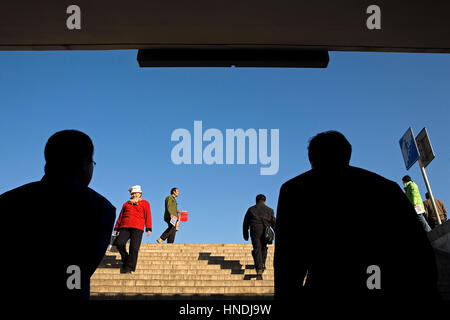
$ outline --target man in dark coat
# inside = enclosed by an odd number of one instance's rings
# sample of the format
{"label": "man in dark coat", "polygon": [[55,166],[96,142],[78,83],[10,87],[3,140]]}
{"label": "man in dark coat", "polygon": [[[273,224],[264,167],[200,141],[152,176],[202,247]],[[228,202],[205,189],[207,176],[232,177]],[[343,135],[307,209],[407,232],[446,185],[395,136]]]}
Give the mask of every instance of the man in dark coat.
{"label": "man in dark coat", "polygon": [[[48,301],[63,300],[87,300],[90,294],[90,278],[103,258],[109,242],[115,218],[115,208],[107,199],[88,187],[92,177],[94,162],[92,158],[94,149],[91,139],[84,133],[73,130],[64,130],[56,133],[50,137],[45,147],[45,176],[39,181],[30,183],[0,195],[0,206],[3,229],[8,235],[3,234],[2,264],[7,269],[4,275],[11,281],[4,290],[11,299]],[[26,232],[19,232],[23,227]]]}
{"label": "man in dark coat", "polygon": [[264,238],[264,232],[266,225],[275,228],[275,220],[273,208],[266,206],[266,197],[260,193],[256,198],[256,204],[248,209],[245,216],[243,224],[243,232],[244,240],[248,242],[248,231],[250,227],[250,234],[253,247],[252,253],[258,276],[262,274],[265,268],[265,264],[267,256],[267,243]]}
{"label": "man in dark coat", "polygon": [[[439,224],[437,218],[436,213],[432,204],[430,195],[428,192],[426,194],[425,193],[426,199],[423,203],[425,210],[425,216],[431,228],[436,228]],[[435,199],[435,203],[441,222],[442,223],[446,222],[447,218],[447,210],[445,206],[441,200]]]}
{"label": "man in dark coat", "polygon": [[420,299],[435,297],[437,277],[436,264],[432,248],[423,229],[417,219],[417,214],[405,195],[397,184],[374,173],[349,165],[351,154],[351,145],[343,135],[334,130],[316,135],[309,143],[308,154],[312,169],[286,182],[281,187],[278,204],[274,263],[275,271],[275,295],[277,300],[287,301],[291,298],[300,301],[299,297],[324,301],[353,301],[357,299],[395,300],[407,298]]}

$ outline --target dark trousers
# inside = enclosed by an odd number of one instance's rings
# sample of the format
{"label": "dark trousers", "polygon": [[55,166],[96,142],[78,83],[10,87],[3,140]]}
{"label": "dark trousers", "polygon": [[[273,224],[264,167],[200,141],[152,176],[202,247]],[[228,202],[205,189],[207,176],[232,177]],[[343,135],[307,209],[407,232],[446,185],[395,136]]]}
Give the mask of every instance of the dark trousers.
{"label": "dark trousers", "polygon": [[163,233],[160,237],[163,241],[167,239],[167,243],[174,243],[176,232],[177,231],[175,226],[173,226],[170,222],[166,221],[166,222],[168,225],[168,227]]}
{"label": "dark trousers", "polygon": [[[135,271],[138,258],[139,249],[141,244],[143,234],[143,230],[136,229],[132,228],[124,228],[119,230],[120,232],[115,242],[115,244],[121,256],[122,261],[124,269],[129,269],[127,270]],[[129,254],[126,250],[126,244],[129,238],[130,240]]]}
{"label": "dark trousers", "polygon": [[267,244],[264,239],[264,226],[261,224],[250,225],[250,235],[253,247],[252,255],[254,260],[256,270],[265,270],[265,264],[267,256]]}

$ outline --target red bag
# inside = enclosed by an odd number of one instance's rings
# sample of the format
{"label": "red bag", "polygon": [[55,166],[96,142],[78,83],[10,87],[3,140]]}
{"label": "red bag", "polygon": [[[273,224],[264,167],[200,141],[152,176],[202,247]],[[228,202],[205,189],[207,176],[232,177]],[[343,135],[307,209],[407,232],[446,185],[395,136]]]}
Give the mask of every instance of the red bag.
{"label": "red bag", "polygon": [[186,211],[180,211],[180,221],[185,222],[187,221],[188,217],[188,212]]}

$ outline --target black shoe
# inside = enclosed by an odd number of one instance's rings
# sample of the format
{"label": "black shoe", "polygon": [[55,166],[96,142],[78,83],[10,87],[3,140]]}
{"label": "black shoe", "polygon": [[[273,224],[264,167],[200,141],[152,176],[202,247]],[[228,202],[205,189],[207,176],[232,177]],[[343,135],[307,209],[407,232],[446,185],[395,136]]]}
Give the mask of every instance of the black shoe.
{"label": "black shoe", "polygon": [[257,272],[257,274],[256,279],[259,280],[263,280],[262,275],[263,275],[263,271],[262,269],[258,269]]}
{"label": "black shoe", "polygon": [[124,266],[126,267],[122,267],[120,271],[121,274],[130,274],[132,273],[132,269],[131,271],[128,267]]}

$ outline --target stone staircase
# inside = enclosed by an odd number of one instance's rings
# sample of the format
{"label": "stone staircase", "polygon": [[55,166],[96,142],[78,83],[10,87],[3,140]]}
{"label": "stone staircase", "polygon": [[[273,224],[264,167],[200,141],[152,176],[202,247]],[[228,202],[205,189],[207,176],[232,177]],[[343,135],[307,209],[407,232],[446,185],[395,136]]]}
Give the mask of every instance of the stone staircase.
{"label": "stone staircase", "polygon": [[266,269],[261,279],[257,277],[251,252],[252,248],[251,244],[153,244],[143,243],[140,249],[137,267],[135,272],[131,274],[120,274],[121,262],[119,253],[108,251],[99,267],[91,278],[91,299],[221,299],[273,299],[274,292],[273,245],[269,245]]}

